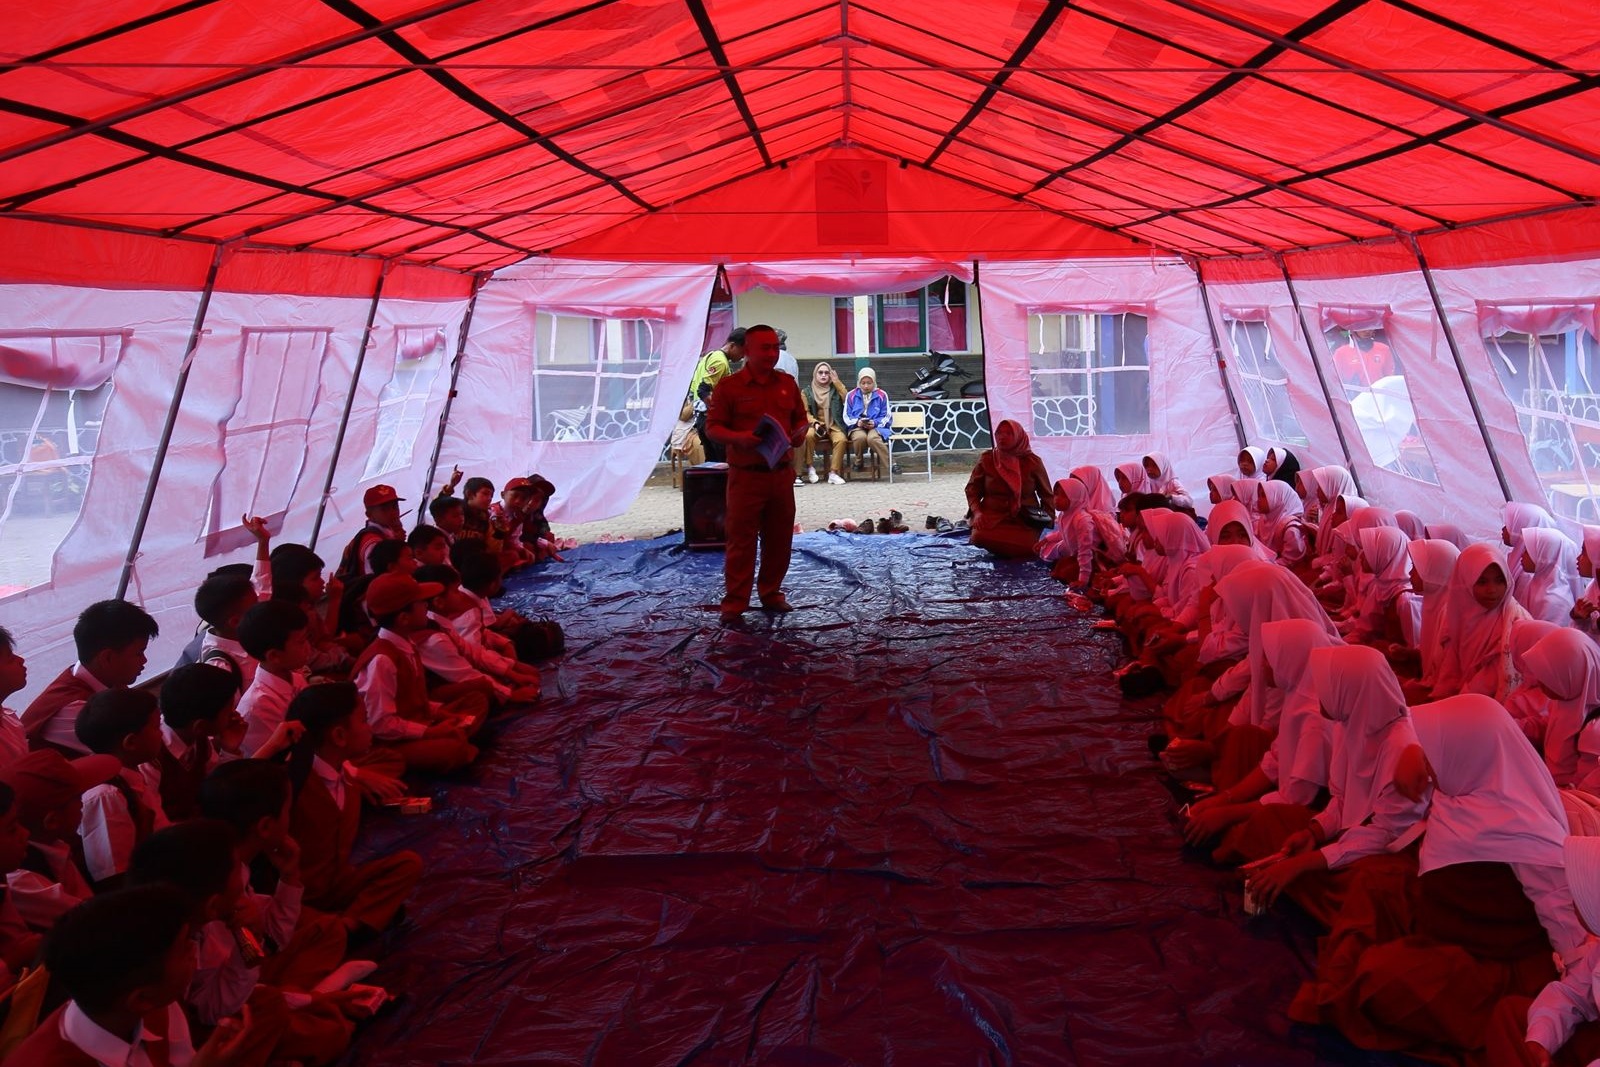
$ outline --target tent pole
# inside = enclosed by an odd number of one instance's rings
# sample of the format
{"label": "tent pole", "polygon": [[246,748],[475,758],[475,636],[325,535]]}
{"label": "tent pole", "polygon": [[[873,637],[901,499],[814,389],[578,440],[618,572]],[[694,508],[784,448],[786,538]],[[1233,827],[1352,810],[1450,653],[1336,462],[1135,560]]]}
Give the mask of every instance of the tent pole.
{"label": "tent pole", "polygon": [[332,491],[338,463],[368,349],[372,342],[372,333],[386,278],[393,265],[393,260],[384,260],[374,290],[341,417],[337,430],[328,469],[309,540],[308,547],[315,551],[323,521],[327,503]]}
{"label": "tent pole", "polygon": [[1241,451],[1247,446],[1248,442],[1243,423],[1241,412],[1227,372],[1227,362],[1213,315],[1208,289],[1203,277],[1200,261],[1196,258],[1189,263],[1196,276],[1209,332],[1212,340],[1215,360],[1231,413]]}
{"label": "tent pole", "polygon": [[474,275],[473,291],[458,332],[458,344],[452,363],[449,389],[439,420],[437,436],[421,498],[424,503],[419,504],[417,511],[418,526],[422,525],[425,503],[430,500],[448,421],[457,392],[460,367],[463,359],[478,296],[489,275],[481,273]]}
{"label": "tent pole", "polygon": [[1284,256],[1275,253],[1273,257],[1279,267],[1293,305],[1307,349],[1308,356],[1312,360],[1332,423],[1349,471],[1358,491],[1364,497],[1365,493],[1343,429],[1332,400],[1331,391],[1320,361],[1316,354],[1317,347],[1306,320]]}
{"label": "tent pole", "polygon": [[183,358],[153,460],[139,512],[131,537],[114,599],[125,599],[152,506],[153,501],[193,362],[202,336],[210,302],[225,254],[229,246],[219,243],[214,250]]}
{"label": "tent pole", "polygon": [[1471,385],[1460,349],[1448,319],[1440,294],[1419,242],[1415,235],[1406,235],[1425,282],[1448,347],[1451,353],[1504,498],[1508,502],[1513,500],[1509,484],[1487,426],[1475,391]]}

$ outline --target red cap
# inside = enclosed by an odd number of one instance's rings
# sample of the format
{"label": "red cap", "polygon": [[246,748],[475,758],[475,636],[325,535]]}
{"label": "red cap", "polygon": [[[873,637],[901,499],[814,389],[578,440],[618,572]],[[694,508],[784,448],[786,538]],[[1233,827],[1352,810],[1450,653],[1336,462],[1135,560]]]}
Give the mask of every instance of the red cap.
{"label": "red cap", "polygon": [[508,493],[519,490],[524,491],[531,491],[532,487],[528,478],[522,477],[514,477],[507,482],[503,488],[503,493]]}
{"label": "red cap", "polygon": [[406,498],[399,498],[396,491],[392,486],[379,484],[370,488],[364,493],[363,502],[365,508],[370,508],[386,504],[399,502]]}
{"label": "red cap", "polygon": [[411,575],[395,574],[385,574],[374,579],[367,587],[364,598],[367,609],[375,617],[393,614],[419,601],[431,599],[443,592],[445,587],[439,583],[418,583]]}

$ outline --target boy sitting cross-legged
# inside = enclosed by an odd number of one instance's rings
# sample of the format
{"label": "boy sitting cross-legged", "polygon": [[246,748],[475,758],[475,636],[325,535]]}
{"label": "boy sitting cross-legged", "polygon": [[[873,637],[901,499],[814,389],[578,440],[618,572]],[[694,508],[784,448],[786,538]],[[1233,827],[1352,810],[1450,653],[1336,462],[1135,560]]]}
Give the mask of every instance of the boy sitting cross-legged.
{"label": "boy sitting cross-legged", "polygon": [[75,731],[75,720],[89,698],[102,690],[126,688],[134,683],[145,668],[147,645],[159,633],[155,620],[136,605],[119,599],[94,603],[80,614],[73,631],[78,659],[33,700],[21,718],[31,745],[56,747],[68,756],[88,754]]}

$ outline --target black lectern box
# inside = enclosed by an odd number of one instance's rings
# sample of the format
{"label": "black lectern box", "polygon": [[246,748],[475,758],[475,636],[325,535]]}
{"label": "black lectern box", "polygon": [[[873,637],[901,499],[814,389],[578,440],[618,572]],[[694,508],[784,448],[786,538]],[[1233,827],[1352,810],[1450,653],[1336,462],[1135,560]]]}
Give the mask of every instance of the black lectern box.
{"label": "black lectern box", "polygon": [[722,549],[726,543],[724,522],[726,502],[727,466],[723,463],[706,463],[684,469],[682,473],[684,516],[684,543],[686,547],[698,549]]}

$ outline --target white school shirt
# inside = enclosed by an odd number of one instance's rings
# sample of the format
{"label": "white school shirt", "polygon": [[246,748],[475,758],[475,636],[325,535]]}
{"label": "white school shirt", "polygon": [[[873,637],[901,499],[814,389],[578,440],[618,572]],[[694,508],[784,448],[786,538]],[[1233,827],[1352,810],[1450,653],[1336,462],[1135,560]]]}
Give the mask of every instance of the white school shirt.
{"label": "white school shirt", "polygon": [[[78,833],[82,839],[87,871],[92,880],[99,882],[126,871],[136,842],[137,828],[122,792],[114,785],[108,783],[97,786],[83,794],[83,814]],[[153,830],[171,825],[160,804],[159,792],[153,792],[140,768],[125,768],[119,772],[123,780],[153,814]]]}
{"label": "white school shirt", "polygon": [[26,869],[19,869],[6,874],[8,896],[25,923],[37,930],[46,931],[66,912],[93,895],[93,890],[73,860],[69,846],[65,844],[31,841],[28,847],[43,856],[54,878]]}
{"label": "white school shirt", "polygon": [[[260,966],[246,965],[233,934],[225,922],[212,920],[193,934],[197,952],[197,969],[186,999],[201,1021],[209,1025],[240,1012],[260,981]],[[288,944],[299,918],[304,889],[280,881],[272,897],[247,890],[243,896],[255,906],[262,919],[260,928],[253,930],[281,947]],[[283,991],[291,1009],[309,1002],[309,998],[291,991]],[[246,886],[249,873],[245,870]]]}
{"label": "white school shirt", "polygon": [[1553,1053],[1562,1047],[1581,1023],[1595,1021],[1600,1015],[1595,985],[1600,957],[1600,938],[1592,942],[1583,958],[1560,978],[1547,984],[1534,1000],[1529,1010],[1526,1040],[1538,1044]]}
{"label": "white school shirt", "polygon": [[207,654],[213,650],[221,651],[230,657],[239,667],[242,688],[247,689],[252,684],[260,663],[247,653],[236,639],[221,637],[207,627],[202,642],[200,652],[200,661],[204,662]]}
{"label": "white school shirt", "polygon": [[[388,655],[373,655],[355,680],[364,698],[368,717],[374,735],[377,739],[387,741],[404,741],[420,739],[426,731],[426,725],[405,719],[398,714],[395,702],[398,684],[396,669]],[[385,628],[378,630],[378,639],[389,641],[404,653],[408,652],[416,659],[420,671],[423,665],[415,644],[408,638]]]}
{"label": "white school shirt", "polygon": [[346,780],[343,768],[335,768],[319,757],[313,757],[312,770],[329,794],[338,808],[343,809],[345,800]]}
{"label": "white school shirt", "polygon": [[[108,1032],[95,1023],[74,1002],[70,1002],[60,1017],[59,1032],[63,1040],[81,1051],[103,1067],[155,1067],[144,1042],[153,1036],[144,1025],[132,1044]],[[167,1063],[172,1067],[189,1067],[194,1057],[194,1049],[187,1020],[180,1005],[176,1001],[167,1008]]]}
{"label": "white school shirt", "polygon": [[307,684],[305,673],[297,670],[288,681],[264,669],[257,671],[253,682],[240,699],[238,710],[247,727],[241,750],[246,758],[251,758],[285,721],[289,705],[293,699]]}
{"label": "white school shirt", "polygon": [[481,649],[477,655],[454,629],[448,620],[430,612],[429,617],[440,628],[424,633],[418,647],[425,667],[429,671],[450,683],[468,682],[487,677],[493,685],[496,697],[503,701],[509,697],[511,690],[481,664]]}

